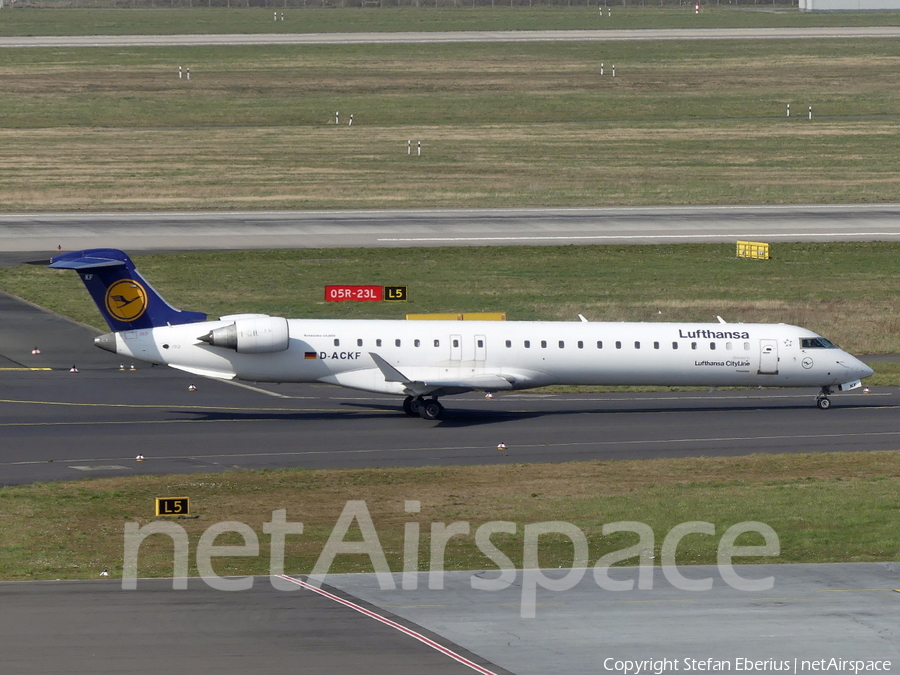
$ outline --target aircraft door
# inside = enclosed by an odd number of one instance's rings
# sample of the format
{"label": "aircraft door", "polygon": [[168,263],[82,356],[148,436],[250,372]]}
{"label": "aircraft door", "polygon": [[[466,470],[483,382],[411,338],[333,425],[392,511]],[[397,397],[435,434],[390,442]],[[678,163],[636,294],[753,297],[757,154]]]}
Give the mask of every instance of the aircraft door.
{"label": "aircraft door", "polygon": [[450,348],[451,346],[450,357],[450,361],[461,361],[462,357],[462,341],[460,335],[450,335]]}
{"label": "aircraft door", "polygon": [[760,339],[760,358],[758,374],[778,374],[778,345],[777,340],[765,339]]}
{"label": "aircraft door", "polygon": [[474,344],[475,348],[475,361],[484,361],[486,358],[486,339],[484,335],[476,335]]}

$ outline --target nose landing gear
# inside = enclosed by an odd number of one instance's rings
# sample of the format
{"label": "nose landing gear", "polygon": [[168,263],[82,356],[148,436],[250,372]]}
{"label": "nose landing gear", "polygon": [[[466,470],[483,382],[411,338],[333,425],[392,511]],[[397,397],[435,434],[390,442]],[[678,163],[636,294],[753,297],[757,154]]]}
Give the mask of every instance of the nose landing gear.
{"label": "nose landing gear", "polygon": [[427,420],[433,420],[442,419],[444,412],[444,407],[438,402],[437,398],[433,398],[427,401],[421,397],[408,396],[404,399],[403,406],[404,412],[410,416],[419,416]]}
{"label": "nose landing gear", "polygon": [[816,404],[818,408],[822,410],[828,410],[831,406],[831,402],[829,398],[828,398],[833,392],[829,386],[823,386],[820,392],[816,398]]}

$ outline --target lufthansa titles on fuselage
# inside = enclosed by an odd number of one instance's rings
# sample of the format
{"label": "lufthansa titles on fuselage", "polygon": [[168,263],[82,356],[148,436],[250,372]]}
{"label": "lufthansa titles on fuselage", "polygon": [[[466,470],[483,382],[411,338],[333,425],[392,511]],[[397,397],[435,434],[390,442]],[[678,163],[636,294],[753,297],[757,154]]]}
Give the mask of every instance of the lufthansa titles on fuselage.
{"label": "lufthansa titles on fuselage", "polygon": [[749,332],[743,331],[716,331],[705,329],[699,329],[692,331],[687,331],[683,329],[679,329],[679,338],[728,339],[741,339],[745,340],[750,338]]}
{"label": "lufthansa titles on fuselage", "polygon": [[745,359],[739,359],[737,360],[717,361],[701,360],[695,360],[694,365],[698,366],[733,367],[750,367],[750,361]]}

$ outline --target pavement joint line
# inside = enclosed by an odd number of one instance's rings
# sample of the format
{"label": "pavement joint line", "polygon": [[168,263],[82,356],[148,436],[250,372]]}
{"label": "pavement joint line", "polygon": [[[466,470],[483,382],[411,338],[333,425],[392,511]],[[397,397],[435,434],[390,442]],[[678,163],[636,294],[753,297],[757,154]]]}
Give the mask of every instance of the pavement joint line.
{"label": "pavement joint line", "polygon": [[281,574],[278,578],[288,581],[343,605],[379,622],[397,630],[406,635],[415,639],[459,663],[468,667],[483,675],[497,675],[492,671],[479,665],[435,641],[430,639],[418,632],[389,619],[360,605],[340,597],[321,588],[287,575]]}
{"label": "pavement joint line", "polygon": [[[866,432],[859,434],[811,434],[796,436],[783,435],[752,437],[741,437],[666,439],[580,442],[566,443],[516,444],[516,448],[532,449],[541,448],[556,448],[598,446],[656,444],[671,444],[746,441],[810,439],[879,436],[900,436],[900,430],[889,432]],[[418,452],[427,453],[450,451],[484,450],[485,446],[443,446],[434,448],[424,447],[395,448],[385,449],[344,449],[312,450],[296,452],[277,452],[215,454],[196,456],[191,455],[161,456],[153,456],[153,460],[185,460],[205,461],[215,458],[230,458],[303,456],[327,454],[368,454],[377,452],[392,453]],[[14,462],[0,462],[0,466],[12,466],[42,464],[58,461],[63,462],[132,461],[132,458],[90,458],[74,459],[66,458],[59,460],[33,460]],[[121,422],[111,424],[140,424],[141,422]],[[152,423],[173,423],[169,420],[160,420]],[[213,423],[217,421],[199,421],[205,423]],[[197,421],[185,421],[192,423]]]}

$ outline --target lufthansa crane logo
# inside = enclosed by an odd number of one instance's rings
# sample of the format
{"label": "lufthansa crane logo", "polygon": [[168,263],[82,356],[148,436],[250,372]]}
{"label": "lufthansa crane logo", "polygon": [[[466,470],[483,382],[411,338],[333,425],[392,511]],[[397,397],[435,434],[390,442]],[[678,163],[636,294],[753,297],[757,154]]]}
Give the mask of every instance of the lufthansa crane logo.
{"label": "lufthansa crane logo", "polygon": [[148,296],[144,286],[131,279],[121,279],[112,284],[107,290],[105,301],[106,308],[109,314],[120,321],[128,322],[136,320],[144,314],[148,305]]}

